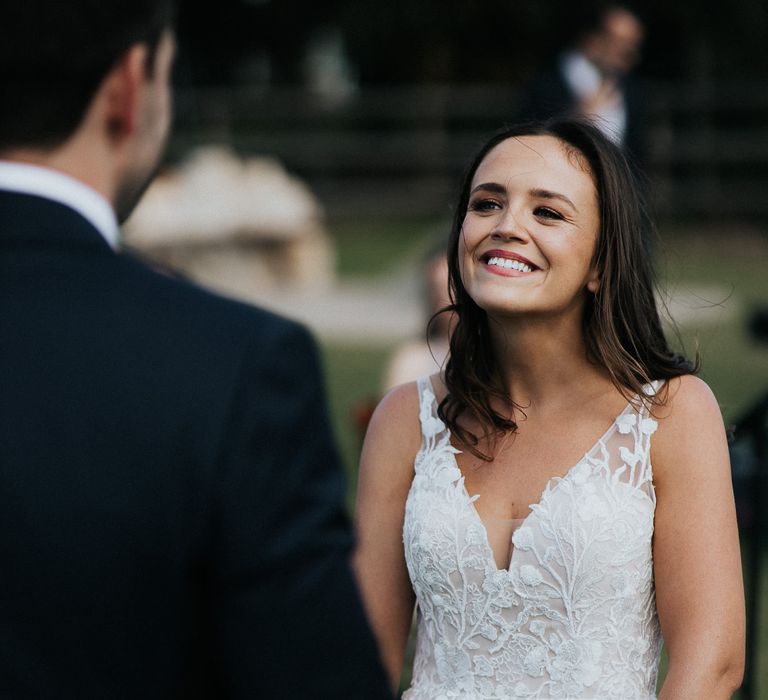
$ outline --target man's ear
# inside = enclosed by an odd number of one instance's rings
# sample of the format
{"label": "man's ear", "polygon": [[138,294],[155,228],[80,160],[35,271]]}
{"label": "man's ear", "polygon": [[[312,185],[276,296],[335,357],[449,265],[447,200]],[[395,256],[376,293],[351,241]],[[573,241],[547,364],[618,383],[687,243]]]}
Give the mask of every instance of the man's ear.
{"label": "man's ear", "polygon": [[103,81],[101,88],[107,129],[110,138],[119,140],[134,133],[138,127],[142,93],[147,77],[147,46],[143,44],[135,44],[128,49],[114,65]]}

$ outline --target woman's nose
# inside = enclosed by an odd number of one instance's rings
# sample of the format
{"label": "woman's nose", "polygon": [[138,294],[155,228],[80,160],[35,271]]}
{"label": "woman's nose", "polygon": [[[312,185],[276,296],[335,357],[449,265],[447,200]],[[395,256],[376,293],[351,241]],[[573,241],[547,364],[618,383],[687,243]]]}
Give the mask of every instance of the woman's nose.
{"label": "woman's nose", "polygon": [[497,239],[518,239],[516,240],[528,239],[528,233],[525,228],[521,223],[519,219],[511,209],[507,209],[497,221],[496,225],[493,230],[491,236]]}

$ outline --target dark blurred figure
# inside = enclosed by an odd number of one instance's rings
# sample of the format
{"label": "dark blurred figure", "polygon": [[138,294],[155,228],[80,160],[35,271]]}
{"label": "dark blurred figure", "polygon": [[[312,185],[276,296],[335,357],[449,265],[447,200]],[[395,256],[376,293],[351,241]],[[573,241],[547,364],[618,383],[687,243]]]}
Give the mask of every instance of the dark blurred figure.
{"label": "dark blurred figure", "polygon": [[152,270],[118,251],[118,220],[127,217],[155,171],[171,121],[169,79],[174,49],[171,0],[29,0],[4,6],[0,93],[0,616],[0,697],[12,699],[102,700],[304,698],[389,698],[348,562],[352,541],[342,504],[343,480],[328,424],[316,350],[305,329],[266,312],[223,299]]}
{"label": "dark blurred figure", "polygon": [[642,21],[632,10],[622,4],[609,4],[601,7],[587,17],[574,45],[559,56],[555,64],[535,79],[523,95],[521,118],[526,119],[545,119],[557,116],[585,116],[593,120],[602,131],[615,142],[622,145],[636,164],[642,167],[646,152],[644,128],[643,100],[637,85],[630,74],[639,60],[645,31]]}
{"label": "dark blurred figure", "polygon": [[424,262],[423,298],[427,321],[426,334],[420,338],[408,341],[398,346],[389,360],[384,376],[382,388],[385,392],[401,384],[413,381],[441,370],[448,355],[452,316],[449,312],[437,313],[451,304],[448,286],[448,270],[447,253],[445,243],[441,241],[440,245],[430,251]]}
{"label": "dark blurred figure", "polygon": [[420,268],[424,278],[420,279],[421,297],[425,314],[423,330],[419,337],[410,339],[396,346],[384,369],[380,395],[362,397],[353,405],[352,416],[353,424],[362,444],[367,429],[376,406],[383,395],[397,386],[440,371],[443,367],[448,356],[450,335],[454,316],[451,312],[438,313],[451,304],[448,286],[448,266],[446,245],[443,240],[428,250]]}

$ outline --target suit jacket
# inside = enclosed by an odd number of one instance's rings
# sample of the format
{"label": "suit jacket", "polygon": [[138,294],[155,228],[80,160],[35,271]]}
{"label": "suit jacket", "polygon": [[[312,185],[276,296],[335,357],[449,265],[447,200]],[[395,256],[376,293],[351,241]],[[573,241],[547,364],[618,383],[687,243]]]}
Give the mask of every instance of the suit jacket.
{"label": "suit jacket", "polygon": [[[539,75],[523,90],[518,118],[522,120],[544,120],[561,116],[572,116],[576,106],[576,98],[558,66],[556,65]],[[640,173],[644,169],[647,156],[645,100],[640,85],[629,76],[621,85],[625,102],[626,116],[626,129],[623,141],[625,151]]]}
{"label": "suit jacket", "polygon": [[127,256],[116,254],[84,218],[65,206],[35,196],[0,192],[0,697],[17,699],[286,698],[390,698],[348,564],[351,536],[342,504],[343,479],[329,429],[315,347],[304,329],[267,312],[227,300],[153,272]]}

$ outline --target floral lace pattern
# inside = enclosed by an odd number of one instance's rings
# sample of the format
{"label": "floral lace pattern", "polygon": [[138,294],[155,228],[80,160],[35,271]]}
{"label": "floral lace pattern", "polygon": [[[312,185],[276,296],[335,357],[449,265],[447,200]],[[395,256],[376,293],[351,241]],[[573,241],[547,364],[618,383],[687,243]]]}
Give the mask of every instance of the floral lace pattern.
{"label": "floral lace pattern", "polygon": [[[547,698],[649,699],[655,696],[661,637],[656,611],[651,548],[655,507],[650,460],[650,439],[657,426],[640,400],[630,403],[593,447],[563,478],[553,478],[513,536],[514,547],[509,569],[498,569],[482,522],[464,485],[447,428],[437,415],[436,400],[428,377],[418,381],[422,446],[416,458],[414,479],[406,503],[404,530],[405,557],[420,613],[412,685],[402,698],[409,700]],[[650,395],[658,387],[649,385],[645,391]]]}

